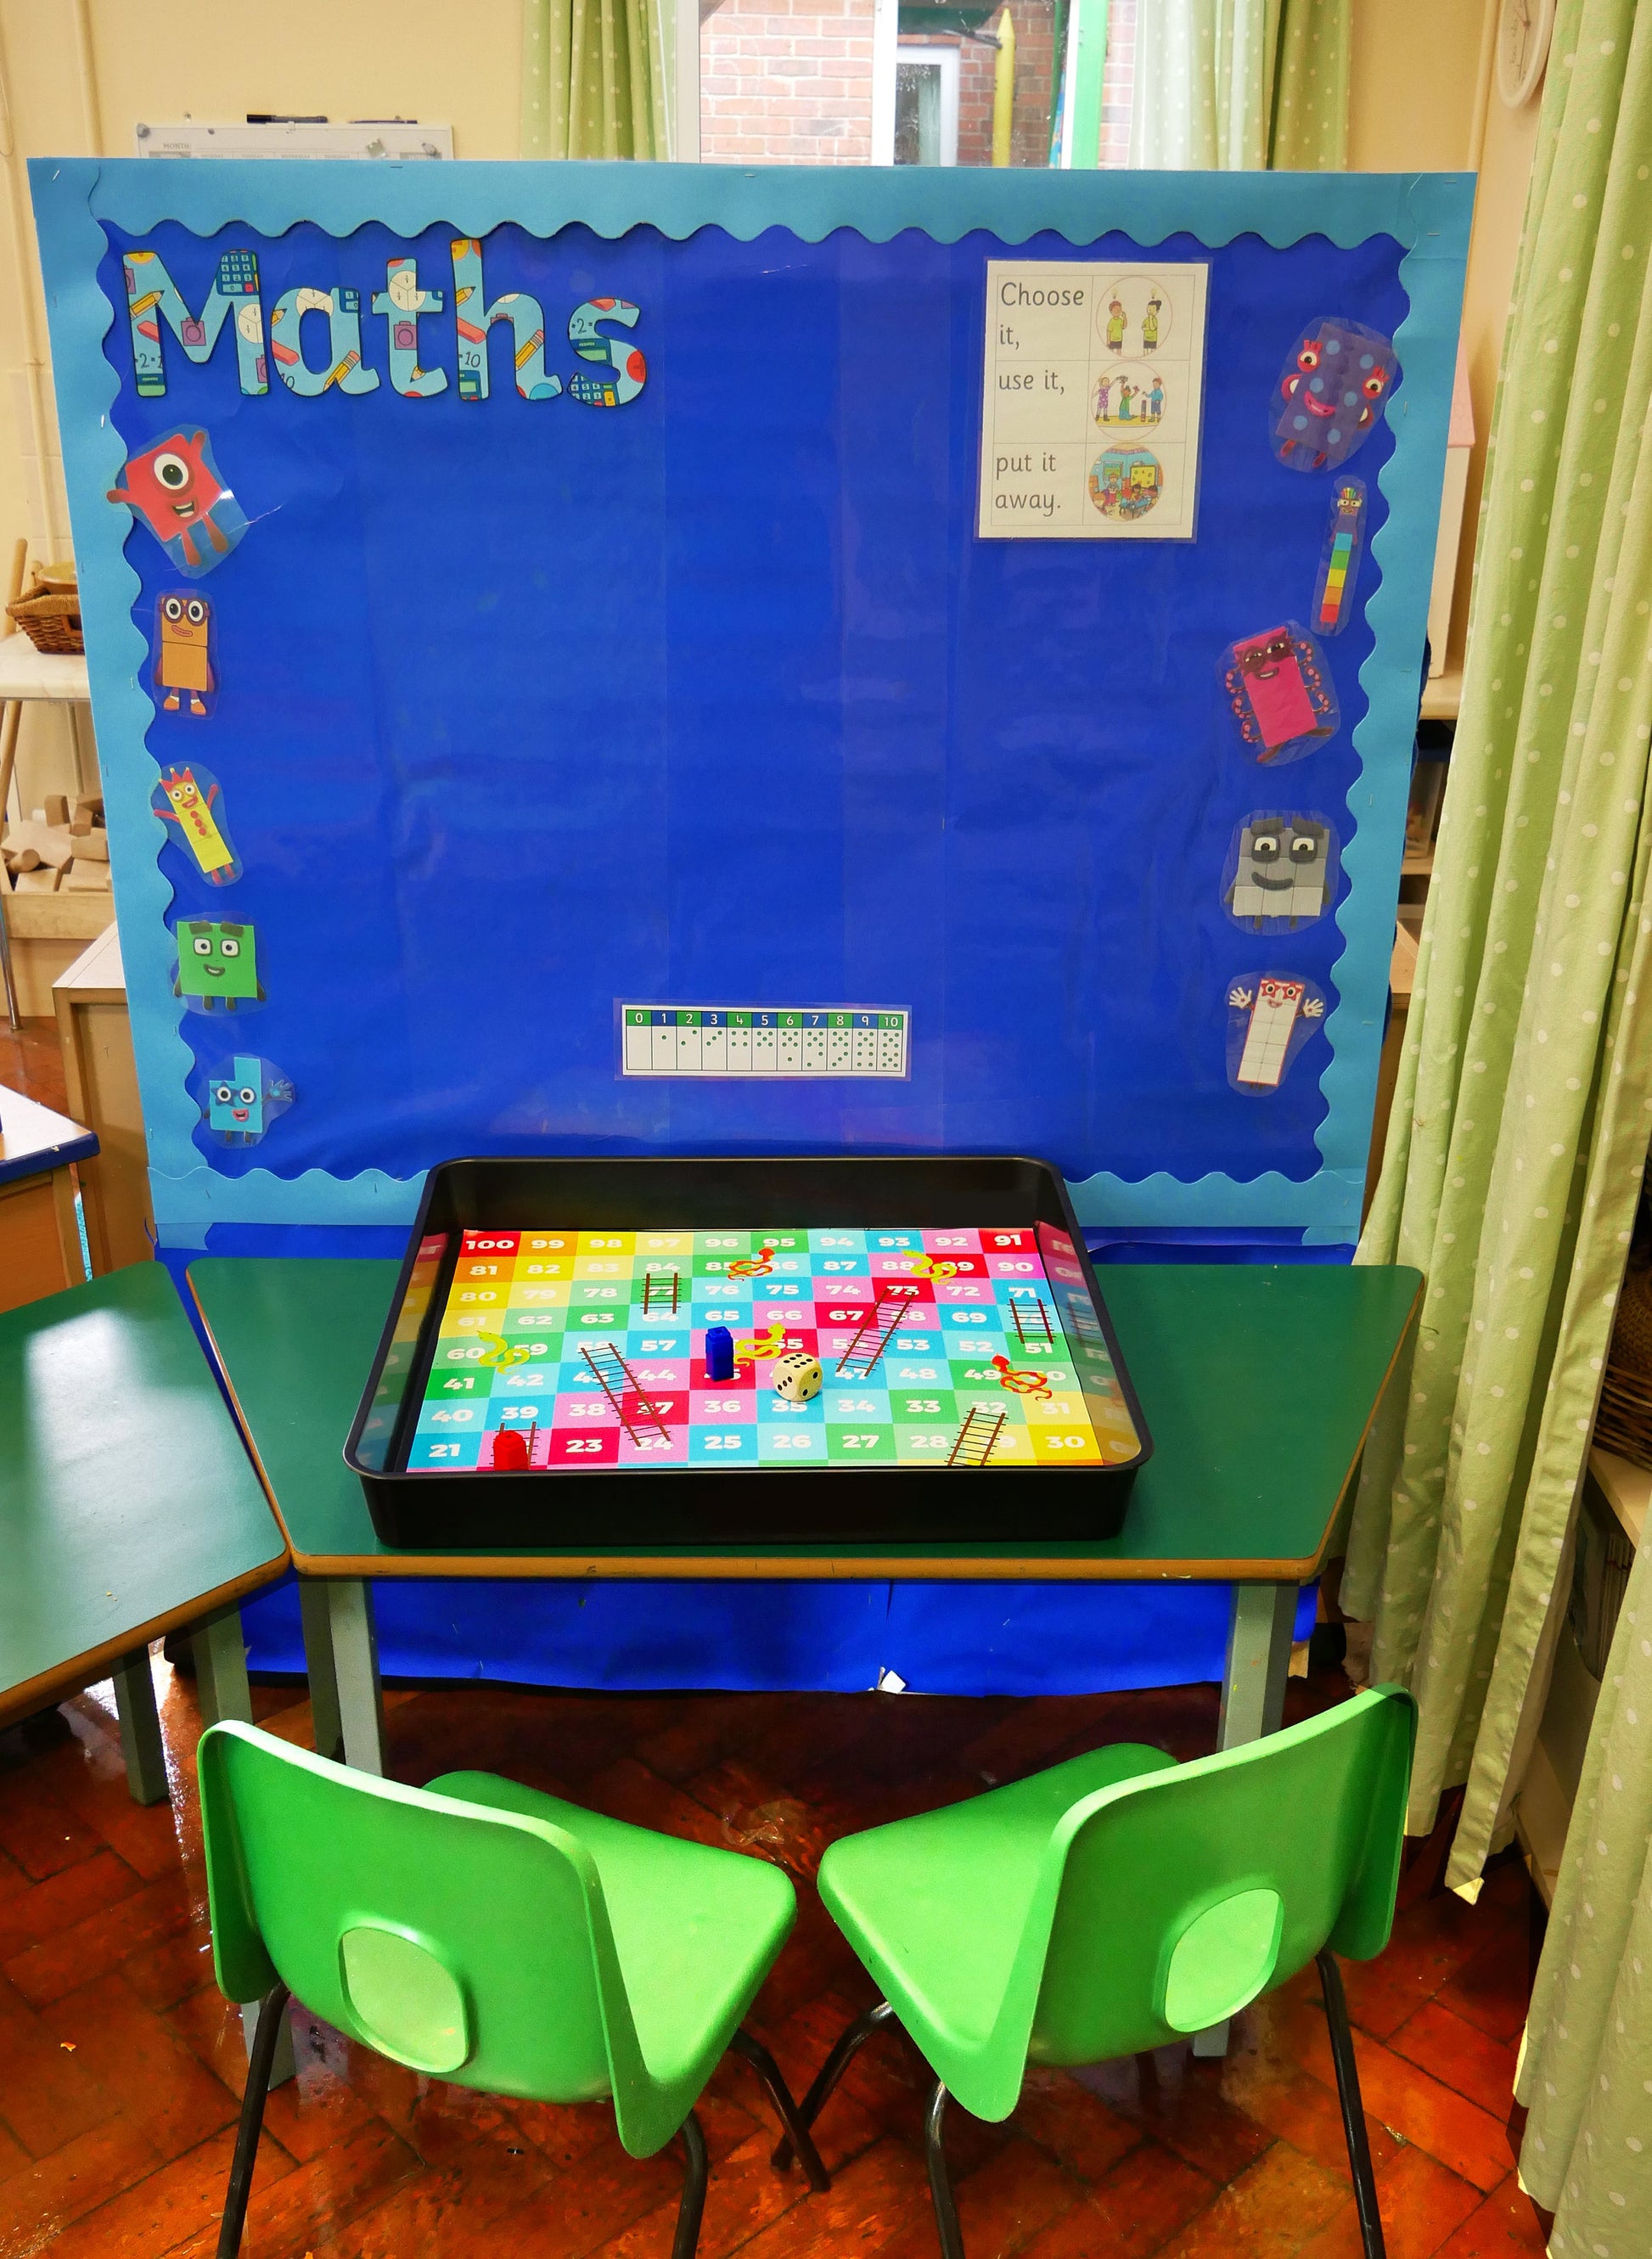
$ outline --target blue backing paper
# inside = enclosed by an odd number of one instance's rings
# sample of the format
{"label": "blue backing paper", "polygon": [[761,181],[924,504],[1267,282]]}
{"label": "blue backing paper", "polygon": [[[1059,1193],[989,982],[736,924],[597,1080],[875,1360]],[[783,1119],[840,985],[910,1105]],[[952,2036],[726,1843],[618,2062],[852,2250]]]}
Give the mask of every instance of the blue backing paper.
{"label": "blue backing paper", "polygon": [[[388,1225],[409,1215],[423,1167],[456,1151],[1020,1148],[1064,1167],[1086,1222],[1355,1229],[1374,1079],[1470,184],[1454,180],[1055,176],[1043,182],[728,175],[711,168],[453,167],[438,183],[381,167],[40,164],[34,168],[130,991],[163,1241],[188,1247],[217,1221]],[[1220,866],[1232,824],[1265,784],[1227,730],[1215,669],[1224,645],[1308,604],[1322,527],[1324,481],[1281,472],[1266,434],[1280,352],[1315,315],[1335,310],[1397,337],[1404,374],[1384,424],[1363,451],[1374,535],[1356,621],[1336,645],[1342,731],[1299,773],[1345,830],[1341,903],[1281,959],[1325,989],[1332,1008],[1277,1094],[1247,1102],[1222,1073],[1226,987],[1245,948],[1220,911]],[[1209,355],[1198,541],[1191,544],[980,543],[972,535],[986,259],[1073,255],[1210,259]],[[622,410],[517,398],[502,323],[488,401],[401,398],[389,387],[381,317],[362,317],[372,394],[242,397],[228,340],[199,368],[166,338],[167,397],[135,397],[117,252],[146,245],[198,304],[224,247],[256,250],[266,310],[289,288],[378,289],[389,258],[417,255],[424,286],[451,290],[454,227],[481,234],[488,294],[529,289],[545,307],[547,367],[577,373],[562,329],[587,294],[630,297],[650,381]],[[616,1076],[614,1000],[722,1001],[904,1003],[914,1011],[914,1075],[897,1085],[622,1083]],[[176,428],[205,428],[250,530],[211,575],[222,684],[212,717],[153,715],[139,627],[172,570],[149,532],[99,497],[125,459]],[[224,1049],[224,1015],[183,1015],[170,991],[173,921],[203,915],[252,923],[267,1000],[235,1039],[280,1063],[297,1097],[258,1146],[225,1149],[199,1125],[204,1067]],[[220,776],[246,876],[209,890],[148,809],[158,766],[187,748]],[[447,314],[422,318],[420,360],[454,372]]]}

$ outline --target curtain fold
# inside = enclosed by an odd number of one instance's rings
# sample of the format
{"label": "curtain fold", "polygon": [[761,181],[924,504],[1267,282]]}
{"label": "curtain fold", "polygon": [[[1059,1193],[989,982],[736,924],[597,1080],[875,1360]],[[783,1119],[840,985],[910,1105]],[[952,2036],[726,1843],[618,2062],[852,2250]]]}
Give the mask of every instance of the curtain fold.
{"label": "curtain fold", "polygon": [[1556,2258],[1620,2250],[1652,2248],[1652,1546],[1651,1537],[1638,1549],[1597,1708],[1530,2007],[1516,2092],[1530,2113],[1520,2154],[1520,2179],[1536,2201],[1557,2216],[1549,2249]]}
{"label": "curtain fold", "polygon": [[1416,1264],[1428,1280],[1407,1389],[1392,1389],[1361,1478],[1341,1597],[1349,1614],[1375,1618],[1371,1676],[1408,1684],[1421,1707],[1409,1827],[1429,1829],[1443,1788],[1467,1782],[1446,1879],[1472,1895],[1485,1860],[1511,1833],[1514,1774],[1546,1688],[1547,1644],[1652,1120],[1652,986],[1646,786],[1652,709],[1648,614],[1652,603],[1652,301],[1646,286],[1652,222],[1652,13],[1627,0],[1561,0],[1493,424],[1463,698],[1382,1175],[1356,1260]]}
{"label": "curtain fold", "polygon": [[522,154],[530,158],[647,159],[669,155],[666,82],[661,19],[657,0],[523,0]]}
{"label": "curtain fold", "polygon": [[1186,169],[1340,169],[1346,166],[1351,0],[1150,0],[1138,15],[1130,163],[1137,167]]}

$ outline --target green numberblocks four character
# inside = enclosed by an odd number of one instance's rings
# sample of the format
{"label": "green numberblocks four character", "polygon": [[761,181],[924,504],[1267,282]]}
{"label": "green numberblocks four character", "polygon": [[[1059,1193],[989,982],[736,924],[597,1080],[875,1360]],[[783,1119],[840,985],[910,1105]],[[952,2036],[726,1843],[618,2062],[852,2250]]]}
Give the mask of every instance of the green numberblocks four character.
{"label": "green numberblocks four character", "polygon": [[255,932],[252,925],[192,920],[180,923],[177,930],[179,964],[174,993],[185,1000],[189,1008],[210,1013],[217,1005],[233,1013],[238,1004],[247,1005],[265,1001],[265,993],[257,978]]}

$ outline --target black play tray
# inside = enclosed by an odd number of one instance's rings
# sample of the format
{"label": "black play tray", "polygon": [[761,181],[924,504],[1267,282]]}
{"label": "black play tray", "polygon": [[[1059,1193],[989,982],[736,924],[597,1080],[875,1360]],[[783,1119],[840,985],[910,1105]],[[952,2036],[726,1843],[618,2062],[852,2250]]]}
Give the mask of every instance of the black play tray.
{"label": "black play tray", "polygon": [[[1011,1156],[457,1159],[431,1171],[383,1336],[345,1450],[360,1478],[377,1534],[388,1545],[422,1550],[542,1547],[721,1547],[1101,1539],[1118,1533],[1135,1474],[1153,1448],[1062,1180],[1047,1165]],[[1117,1465],[716,1467],[678,1464],[512,1470],[407,1469],[406,1462],[463,1231],[548,1229],[828,1229],[831,1227],[1036,1228],[1070,1345],[1101,1338],[1141,1445],[1136,1458]],[[1086,1395],[1082,1353],[1073,1361]]]}

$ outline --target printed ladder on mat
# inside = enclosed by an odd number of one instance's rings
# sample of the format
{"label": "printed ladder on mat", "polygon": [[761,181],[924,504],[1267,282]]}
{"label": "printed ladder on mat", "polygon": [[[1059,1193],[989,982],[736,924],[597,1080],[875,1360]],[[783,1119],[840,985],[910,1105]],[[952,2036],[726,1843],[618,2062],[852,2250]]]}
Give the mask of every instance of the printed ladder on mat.
{"label": "printed ladder on mat", "polygon": [[[502,1431],[524,1438],[496,1463],[539,1468],[658,1464],[1037,1466],[1122,1464],[1140,1447],[1100,1328],[1084,1324],[1049,1278],[1030,1228],[933,1229],[832,1228],[791,1230],[498,1230],[466,1232],[447,1295],[407,1464],[410,1471],[490,1469]],[[774,1361],[794,1351],[819,1359],[825,1380],[819,1394],[801,1405],[774,1395]],[[720,1325],[734,1335],[733,1378],[714,1382],[706,1371],[705,1331]]]}

